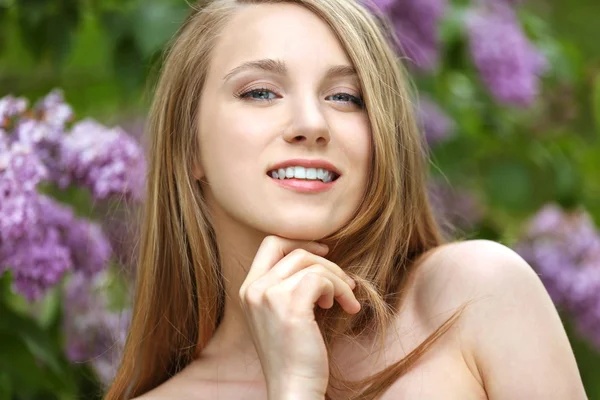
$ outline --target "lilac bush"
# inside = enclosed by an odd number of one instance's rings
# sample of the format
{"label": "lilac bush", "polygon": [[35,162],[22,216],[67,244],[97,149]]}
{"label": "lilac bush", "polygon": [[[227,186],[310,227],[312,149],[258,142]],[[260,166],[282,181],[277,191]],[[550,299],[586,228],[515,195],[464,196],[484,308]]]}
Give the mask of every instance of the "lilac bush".
{"label": "lilac bush", "polygon": [[106,273],[96,274],[92,280],[81,273],[76,273],[70,277],[64,289],[63,311],[65,316],[63,320],[63,328],[66,338],[66,353],[69,360],[74,363],[90,362],[103,384],[108,384],[114,376],[125,341],[130,318],[130,310],[115,311],[110,310],[104,287],[108,278]]}
{"label": "lilac bush", "polygon": [[89,118],[80,122],[73,127],[69,135],[65,136],[61,144],[61,164],[67,173],[60,182],[64,186],[73,182],[89,188],[96,199],[103,199],[118,193],[126,193],[137,199],[141,199],[143,189],[140,184],[141,180],[131,180],[132,176],[137,177],[143,176],[142,152],[138,143],[131,138],[120,128],[109,129]]}
{"label": "lilac bush", "polygon": [[74,187],[86,189],[102,209],[102,201],[115,197],[125,201],[141,201],[145,174],[144,151],[137,141],[120,128],[108,128],[88,118],[75,123],[73,109],[65,102],[61,91],[54,90],[30,108],[26,99],[9,96],[0,99],[0,276],[7,270],[11,271],[13,291],[31,302],[39,300],[52,288],[60,286],[66,276],[71,275],[64,290],[63,319],[67,358],[72,362],[89,362],[102,382],[107,383],[111,378],[118,359],[129,319],[128,310],[119,313],[108,310],[107,293],[101,291],[99,283],[106,279],[107,268],[114,257],[114,249],[103,227],[103,223],[80,217],[70,204],[60,202],[48,194],[47,188],[52,187],[60,191]]}
{"label": "lilac bush", "polygon": [[525,34],[516,16],[514,9],[504,2],[487,2],[482,3],[470,13],[467,21],[470,53],[483,81],[497,100],[503,104],[521,106],[530,106],[539,93],[539,78],[546,68],[546,61],[542,54],[534,47]]}
{"label": "lilac bush", "polygon": [[67,272],[80,271],[90,276],[103,270],[111,257],[111,247],[99,225],[87,219],[77,217],[71,208],[38,191],[39,184],[53,184],[63,189],[70,185],[87,188],[95,199],[102,200],[112,195],[140,199],[144,172],[144,155],[138,144],[119,128],[109,129],[89,119],[69,126],[73,119],[73,110],[65,103],[60,91],[54,90],[30,109],[25,99],[8,96],[0,99],[0,273],[9,268],[13,274],[13,289],[30,300],[37,300],[50,288],[58,284]]}
{"label": "lilac bush", "polygon": [[[527,37],[515,12],[515,7],[522,3],[522,0],[474,0],[466,13],[463,21],[468,51],[482,81],[498,103],[513,106],[530,106],[539,94],[540,77],[548,67],[546,59]],[[438,70],[441,54],[441,24],[450,9],[451,3],[446,0],[364,0],[367,5],[385,15],[391,22],[401,45],[401,51],[410,61],[409,65],[414,65],[422,72],[433,74]]]}
{"label": "lilac bush", "polygon": [[572,315],[579,333],[600,348],[600,234],[596,229],[590,216],[583,210],[565,211],[556,205],[550,204],[541,209],[531,220],[521,239],[515,246],[515,250],[539,272],[540,277],[556,305]]}
{"label": "lilac bush", "polygon": [[448,5],[447,0],[374,0],[372,5],[388,16],[394,28],[405,56],[420,69],[427,71],[432,71],[436,69],[439,63],[440,39],[439,31],[440,23]]}

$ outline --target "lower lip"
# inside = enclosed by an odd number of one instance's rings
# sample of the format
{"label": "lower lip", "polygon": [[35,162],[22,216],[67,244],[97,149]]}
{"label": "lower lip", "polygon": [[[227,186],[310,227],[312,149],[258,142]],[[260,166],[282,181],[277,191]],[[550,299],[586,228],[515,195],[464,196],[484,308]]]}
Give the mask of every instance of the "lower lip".
{"label": "lower lip", "polygon": [[287,189],[302,193],[319,193],[327,191],[331,189],[337,180],[331,182],[325,183],[319,180],[315,180],[291,179],[284,179],[282,180],[269,177],[268,178],[273,181],[277,184]]}

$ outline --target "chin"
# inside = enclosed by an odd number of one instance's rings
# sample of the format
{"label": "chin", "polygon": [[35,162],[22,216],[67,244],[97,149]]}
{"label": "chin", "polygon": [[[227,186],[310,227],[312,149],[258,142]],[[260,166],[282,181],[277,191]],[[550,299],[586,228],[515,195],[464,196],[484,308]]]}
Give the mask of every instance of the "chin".
{"label": "chin", "polygon": [[293,240],[304,240],[311,241],[320,240],[336,231],[340,227],[332,225],[328,220],[328,223],[313,223],[313,221],[307,220],[303,221],[287,221],[272,228],[267,230],[270,234]]}

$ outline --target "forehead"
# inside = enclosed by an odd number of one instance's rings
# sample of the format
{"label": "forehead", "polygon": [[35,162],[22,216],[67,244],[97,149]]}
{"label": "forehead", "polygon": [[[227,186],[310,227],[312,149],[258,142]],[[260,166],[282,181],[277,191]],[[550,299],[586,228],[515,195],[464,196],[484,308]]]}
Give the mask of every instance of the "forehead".
{"label": "forehead", "polygon": [[278,4],[261,4],[242,7],[226,24],[218,40],[213,54],[212,69],[220,72],[220,76],[242,63],[261,58],[283,59],[289,66],[290,72],[320,69],[324,70],[331,65],[352,65],[343,47],[329,26],[315,14],[300,5],[288,3]]}

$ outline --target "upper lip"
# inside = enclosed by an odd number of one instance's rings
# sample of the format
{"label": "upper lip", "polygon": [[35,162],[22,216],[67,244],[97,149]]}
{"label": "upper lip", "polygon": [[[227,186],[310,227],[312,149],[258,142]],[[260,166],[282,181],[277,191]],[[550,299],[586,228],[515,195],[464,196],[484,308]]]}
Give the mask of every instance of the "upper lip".
{"label": "upper lip", "polygon": [[341,173],[337,167],[331,163],[325,160],[317,159],[291,159],[274,164],[270,167],[267,172],[277,170],[281,168],[285,168],[295,166],[299,166],[307,168],[321,168],[335,173],[336,175],[341,176]]}

